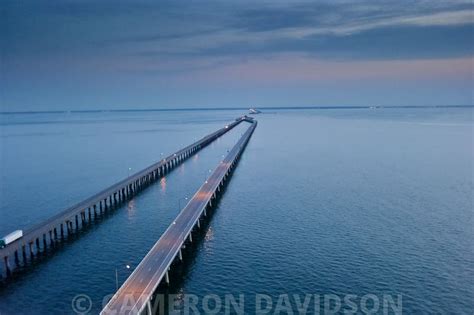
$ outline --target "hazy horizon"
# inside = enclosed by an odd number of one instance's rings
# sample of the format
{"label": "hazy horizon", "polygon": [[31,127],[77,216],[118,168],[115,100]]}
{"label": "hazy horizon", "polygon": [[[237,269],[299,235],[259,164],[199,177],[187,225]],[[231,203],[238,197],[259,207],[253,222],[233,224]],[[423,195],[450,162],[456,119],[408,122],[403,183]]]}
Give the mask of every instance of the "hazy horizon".
{"label": "hazy horizon", "polygon": [[345,109],[395,109],[400,108],[400,109],[445,108],[472,108],[474,105],[465,105],[461,104],[457,105],[453,104],[454,105],[391,105],[385,106],[371,105],[349,106],[351,105],[331,106],[277,106],[255,107],[195,107],[179,108],[181,107],[171,108],[129,108],[109,109],[105,108],[91,109],[76,109],[54,110],[33,110],[11,111],[0,111],[0,114],[12,114],[45,113],[76,113],[99,112],[144,112],[151,111],[149,112],[158,111],[168,112],[177,111],[230,111],[241,110],[246,111],[252,108],[263,110],[315,110],[338,109],[344,110]]}

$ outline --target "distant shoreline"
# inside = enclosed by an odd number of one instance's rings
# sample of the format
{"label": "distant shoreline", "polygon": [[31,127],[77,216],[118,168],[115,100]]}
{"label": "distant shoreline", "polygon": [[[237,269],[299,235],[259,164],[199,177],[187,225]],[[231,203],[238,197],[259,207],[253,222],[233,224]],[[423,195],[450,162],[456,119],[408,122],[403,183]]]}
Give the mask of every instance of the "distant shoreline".
{"label": "distant shoreline", "polygon": [[[204,107],[202,108],[161,108],[139,109],[109,109],[87,110],[58,110],[36,111],[0,111],[0,114],[4,115],[17,114],[52,114],[75,113],[90,113],[113,112],[162,112],[185,111],[220,111],[243,110],[248,110],[248,107],[231,107],[221,108],[217,107],[213,108],[209,107],[209,108]],[[405,106],[402,105],[398,106],[299,106],[291,107],[287,106],[283,107],[256,107],[260,110],[316,110],[339,109],[414,109],[437,108],[474,108],[474,105],[431,105],[427,106],[417,105],[407,105]]]}

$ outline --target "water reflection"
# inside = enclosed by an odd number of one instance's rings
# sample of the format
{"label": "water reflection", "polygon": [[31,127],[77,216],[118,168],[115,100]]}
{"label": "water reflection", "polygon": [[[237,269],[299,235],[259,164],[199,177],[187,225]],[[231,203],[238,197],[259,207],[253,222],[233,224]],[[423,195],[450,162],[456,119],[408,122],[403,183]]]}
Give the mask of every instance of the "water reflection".
{"label": "water reflection", "polygon": [[129,201],[128,204],[127,210],[128,218],[130,218],[134,216],[136,212],[135,200],[133,199]]}
{"label": "water reflection", "polygon": [[164,192],[166,191],[166,177],[162,177],[160,181],[160,183],[161,191]]}
{"label": "water reflection", "polygon": [[207,242],[213,240],[214,236],[214,232],[212,226],[210,226],[206,232],[206,234],[204,238],[205,242]]}
{"label": "water reflection", "polygon": [[184,163],[180,165],[178,170],[180,175],[184,174],[185,172],[185,163]]}

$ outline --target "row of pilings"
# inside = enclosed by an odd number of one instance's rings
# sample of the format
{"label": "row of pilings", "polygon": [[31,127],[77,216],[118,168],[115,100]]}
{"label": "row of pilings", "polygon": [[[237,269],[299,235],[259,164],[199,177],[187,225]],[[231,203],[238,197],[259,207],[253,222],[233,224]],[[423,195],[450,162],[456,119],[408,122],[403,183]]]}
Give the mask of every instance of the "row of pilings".
{"label": "row of pilings", "polygon": [[131,199],[142,191],[151,184],[163,177],[169,172],[184,161],[196,151],[190,149],[189,153],[184,153],[167,162],[161,167],[146,175],[136,180],[99,201],[90,205],[74,215],[48,230],[40,236],[36,237],[21,245],[19,249],[15,250],[11,261],[9,256],[4,256],[4,271],[0,274],[0,278],[12,276],[12,271],[20,267],[26,267],[40,257],[53,250],[59,245],[75,235],[81,230],[86,228],[95,220],[107,213],[112,211]]}
{"label": "row of pilings", "polygon": [[121,185],[112,189],[106,189],[106,194],[100,193],[100,199],[93,197],[89,198],[90,201],[82,202],[80,207],[73,207],[64,211],[46,222],[26,232],[22,239],[13,246],[8,244],[6,248],[0,249],[0,254],[3,250],[3,268],[0,272],[0,283],[12,276],[15,271],[24,269],[49,252],[54,250],[67,240],[77,235],[79,231],[86,228],[95,220],[107,213],[119,207],[125,202],[131,199],[147,187],[167,174],[178,165],[228,131],[241,122],[237,121],[205,137],[201,140],[156,163],[153,167],[147,168],[145,173],[137,177],[133,175]]}

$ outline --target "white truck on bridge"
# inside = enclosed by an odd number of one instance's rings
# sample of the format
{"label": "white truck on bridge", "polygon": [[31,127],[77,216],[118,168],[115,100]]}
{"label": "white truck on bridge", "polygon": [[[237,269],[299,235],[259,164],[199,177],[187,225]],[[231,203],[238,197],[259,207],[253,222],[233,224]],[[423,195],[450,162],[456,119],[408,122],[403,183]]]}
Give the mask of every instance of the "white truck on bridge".
{"label": "white truck on bridge", "polygon": [[0,239],[0,248],[4,248],[5,247],[9,244],[22,237],[23,235],[23,231],[21,230],[17,230],[13,232],[12,232]]}

